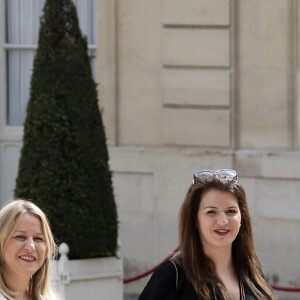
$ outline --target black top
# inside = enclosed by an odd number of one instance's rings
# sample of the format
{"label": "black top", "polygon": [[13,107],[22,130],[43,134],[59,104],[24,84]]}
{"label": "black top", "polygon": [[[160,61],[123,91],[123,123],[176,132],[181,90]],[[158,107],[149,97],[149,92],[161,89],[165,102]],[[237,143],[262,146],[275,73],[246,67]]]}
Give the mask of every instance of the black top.
{"label": "black top", "polygon": [[[167,261],[160,265],[153,274],[142,292],[137,300],[199,300],[199,297],[195,291],[191,283],[187,279],[184,271],[182,267],[176,264],[178,272],[178,282],[176,288],[176,271],[175,267],[171,261]],[[247,289],[245,287],[245,296],[246,300],[256,300],[255,296]]]}

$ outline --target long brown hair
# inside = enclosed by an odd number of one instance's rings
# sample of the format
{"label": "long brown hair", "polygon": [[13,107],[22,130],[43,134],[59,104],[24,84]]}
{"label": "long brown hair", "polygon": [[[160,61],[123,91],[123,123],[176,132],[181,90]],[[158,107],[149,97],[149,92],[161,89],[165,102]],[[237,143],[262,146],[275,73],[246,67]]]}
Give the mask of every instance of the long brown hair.
{"label": "long brown hair", "polygon": [[251,221],[246,196],[244,189],[236,178],[224,176],[218,172],[209,177],[205,177],[197,178],[196,182],[190,187],[180,210],[179,217],[179,237],[180,243],[179,247],[180,251],[177,261],[182,264],[188,279],[201,299],[209,299],[213,296],[218,299],[231,299],[229,293],[217,275],[215,270],[214,263],[205,255],[197,226],[198,222],[197,215],[203,193],[210,189],[214,189],[232,193],[238,201],[239,208],[241,213],[241,225],[239,233],[232,245],[232,253],[235,270],[239,279],[258,299],[275,299],[273,292],[263,277],[261,267],[256,255],[254,244]]}

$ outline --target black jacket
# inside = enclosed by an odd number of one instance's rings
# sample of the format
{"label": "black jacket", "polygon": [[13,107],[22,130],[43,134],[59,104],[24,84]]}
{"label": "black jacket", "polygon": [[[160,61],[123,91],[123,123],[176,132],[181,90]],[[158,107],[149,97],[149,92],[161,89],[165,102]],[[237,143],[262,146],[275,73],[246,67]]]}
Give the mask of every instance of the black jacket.
{"label": "black jacket", "polygon": [[[199,300],[199,297],[196,293],[191,283],[187,279],[184,271],[182,267],[177,264],[178,275],[177,288],[176,285],[176,269],[171,261],[167,261],[159,266],[155,272],[154,272],[149,281],[140,295],[138,300]],[[256,297],[249,291],[245,287],[245,294],[246,300],[256,300]]]}

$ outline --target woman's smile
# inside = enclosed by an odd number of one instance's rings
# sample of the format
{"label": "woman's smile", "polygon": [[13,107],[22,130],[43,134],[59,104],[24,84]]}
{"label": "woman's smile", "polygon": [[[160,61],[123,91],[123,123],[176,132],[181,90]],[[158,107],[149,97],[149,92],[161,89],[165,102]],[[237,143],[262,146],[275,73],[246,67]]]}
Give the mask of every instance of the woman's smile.
{"label": "woman's smile", "polygon": [[215,232],[215,233],[221,236],[225,236],[231,231],[227,229],[217,229],[213,231]]}
{"label": "woman's smile", "polygon": [[22,255],[18,257],[20,258],[20,259],[26,262],[30,263],[34,261],[36,261],[36,257],[31,255]]}

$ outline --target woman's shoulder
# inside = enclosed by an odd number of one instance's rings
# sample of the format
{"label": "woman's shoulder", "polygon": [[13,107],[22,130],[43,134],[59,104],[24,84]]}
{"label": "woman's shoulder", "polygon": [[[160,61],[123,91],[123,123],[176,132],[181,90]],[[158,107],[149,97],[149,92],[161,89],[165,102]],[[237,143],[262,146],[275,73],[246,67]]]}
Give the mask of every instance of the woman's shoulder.
{"label": "woman's shoulder", "polygon": [[170,260],[163,262],[155,271],[151,277],[150,282],[152,279],[153,283],[158,283],[164,282],[164,284],[169,283],[170,286],[176,286],[176,269],[174,264],[175,263]]}
{"label": "woman's shoulder", "polygon": [[[169,272],[174,273],[175,268],[174,264],[174,260],[172,259],[170,260],[168,260],[160,264],[156,271],[161,272]],[[177,267],[177,262],[176,265]]]}
{"label": "woman's shoulder", "polygon": [[152,275],[150,279],[141,294],[138,300],[163,299],[168,299],[169,296],[176,293],[176,270],[174,265],[172,261],[166,261],[159,266]]}
{"label": "woman's shoulder", "polygon": [[[156,271],[157,275],[158,276],[162,276],[167,278],[173,280],[172,283],[176,282],[175,283],[176,287],[178,283],[178,280],[185,276],[185,273],[181,263],[177,262],[179,261],[173,258],[167,261],[166,261],[159,266]],[[174,275],[176,280],[174,282]]]}

